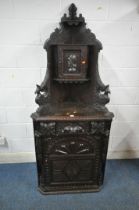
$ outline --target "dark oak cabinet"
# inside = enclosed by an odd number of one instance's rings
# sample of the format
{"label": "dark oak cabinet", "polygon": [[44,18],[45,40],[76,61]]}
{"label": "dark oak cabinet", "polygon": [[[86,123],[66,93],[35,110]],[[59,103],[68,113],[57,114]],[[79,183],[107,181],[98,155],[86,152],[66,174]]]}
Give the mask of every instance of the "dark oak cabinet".
{"label": "dark oak cabinet", "polygon": [[109,101],[109,86],[103,84],[100,78],[98,70],[98,56],[99,52],[102,48],[101,44],[90,30],[86,28],[86,24],[84,19],[81,14],[77,17],[76,13],[77,7],[72,3],[69,8],[69,17],[65,14],[61,19],[60,28],[56,28],[44,45],[47,52],[47,70],[44,80],[41,85],[37,85],[36,92],[36,102],[39,106],[37,110],[32,115],[34,130],[35,147],[36,155],[38,179],[38,186],[40,191],[44,194],[62,193],[71,192],[86,192],[99,191],[103,183],[106,159],[111,123],[113,117],[113,113],[109,112],[105,106]]}

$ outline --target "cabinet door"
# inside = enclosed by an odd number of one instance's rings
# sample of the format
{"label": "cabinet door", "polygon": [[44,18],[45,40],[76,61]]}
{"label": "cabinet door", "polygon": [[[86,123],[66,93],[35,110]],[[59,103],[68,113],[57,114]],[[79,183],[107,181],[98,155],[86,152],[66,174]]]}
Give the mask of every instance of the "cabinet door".
{"label": "cabinet door", "polygon": [[65,79],[75,79],[73,80],[79,79],[77,80],[86,78],[87,72],[88,60],[87,55],[88,57],[88,47],[86,46],[59,46],[58,49],[58,78]]}
{"label": "cabinet door", "polygon": [[93,173],[92,173],[94,165],[94,158],[91,154],[91,156],[80,156],[56,157],[55,158],[53,157],[50,158],[51,170],[52,177],[51,178],[51,184],[64,184],[75,183],[77,184],[91,182],[93,183]]}
{"label": "cabinet door", "polygon": [[[96,152],[95,146],[95,142],[92,137],[81,135],[77,137],[76,135],[68,136],[69,135],[65,136],[61,136],[57,137],[54,141],[55,143],[52,145],[47,147],[47,153],[49,153],[48,158],[48,162],[47,162],[51,179],[50,180],[50,185],[60,184],[64,184],[66,185],[74,183],[78,184],[89,183],[87,184],[91,183],[94,184],[96,180],[97,174],[96,170],[98,166],[95,164],[97,164],[95,150]],[[48,175],[46,170],[46,176]]]}

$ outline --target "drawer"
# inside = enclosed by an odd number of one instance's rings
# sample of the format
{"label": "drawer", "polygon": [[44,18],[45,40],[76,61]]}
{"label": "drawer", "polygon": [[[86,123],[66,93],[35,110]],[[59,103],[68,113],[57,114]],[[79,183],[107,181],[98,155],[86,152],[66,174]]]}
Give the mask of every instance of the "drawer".
{"label": "drawer", "polygon": [[67,134],[82,134],[89,133],[90,129],[90,122],[83,122],[75,121],[73,122],[57,122],[56,125],[56,134],[60,135]]}
{"label": "drawer", "polygon": [[46,121],[40,122],[42,121],[38,122],[37,121],[37,125],[35,131],[39,132],[41,136],[51,136],[56,135],[56,136],[60,135],[64,135],[83,134],[91,134],[95,135],[100,134],[104,134],[109,135],[109,133],[110,125],[111,121],[72,121],[74,122],[68,121],[62,121],[64,122],[56,121]]}

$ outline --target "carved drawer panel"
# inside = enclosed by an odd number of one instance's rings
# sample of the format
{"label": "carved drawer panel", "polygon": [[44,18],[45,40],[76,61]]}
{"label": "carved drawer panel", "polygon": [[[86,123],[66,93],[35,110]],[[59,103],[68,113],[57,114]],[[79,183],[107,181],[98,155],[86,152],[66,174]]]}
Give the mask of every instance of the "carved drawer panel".
{"label": "carved drawer panel", "polygon": [[110,122],[108,121],[88,121],[84,122],[78,121],[70,122],[66,121],[62,122],[52,121],[48,121],[44,122],[39,122],[37,130],[40,134],[45,136],[58,135],[62,135],[69,134],[67,135],[73,134],[71,135],[78,134],[94,134],[92,135],[102,134],[109,135],[109,130]]}
{"label": "carved drawer panel", "polygon": [[89,132],[89,122],[78,122],[74,121],[76,122],[60,122],[56,123],[56,134],[60,134],[58,135],[65,134],[84,134]]}

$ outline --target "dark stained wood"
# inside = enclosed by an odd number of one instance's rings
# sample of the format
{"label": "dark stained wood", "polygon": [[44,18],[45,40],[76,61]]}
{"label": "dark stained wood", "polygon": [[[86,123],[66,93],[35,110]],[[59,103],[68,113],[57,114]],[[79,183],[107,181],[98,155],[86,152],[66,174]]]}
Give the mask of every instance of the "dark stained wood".
{"label": "dark stained wood", "polygon": [[41,85],[37,85],[36,92],[36,102],[39,106],[35,113],[31,115],[33,121],[36,156],[38,176],[38,186],[41,193],[46,194],[77,192],[90,192],[99,191],[103,183],[106,159],[111,123],[113,117],[113,113],[109,112],[105,106],[109,101],[109,86],[103,84],[100,78],[98,70],[98,56],[99,52],[102,48],[102,44],[98,41],[93,33],[86,26],[85,20],[81,14],[77,17],[76,13],[77,9],[75,5],[71,4],[69,8],[69,17],[65,14],[61,19],[60,28],[56,28],[44,45],[44,48],[47,52],[47,70],[44,80]]}

